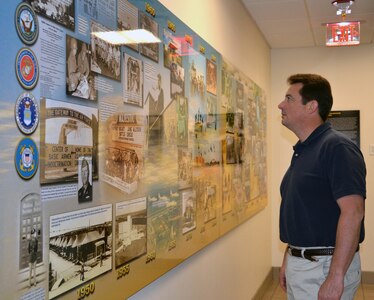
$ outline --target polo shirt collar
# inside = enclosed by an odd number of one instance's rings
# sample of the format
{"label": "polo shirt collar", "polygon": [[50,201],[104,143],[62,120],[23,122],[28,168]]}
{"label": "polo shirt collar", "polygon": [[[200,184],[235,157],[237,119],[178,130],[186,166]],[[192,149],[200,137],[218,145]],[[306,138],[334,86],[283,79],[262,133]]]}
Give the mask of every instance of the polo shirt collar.
{"label": "polo shirt collar", "polygon": [[296,150],[309,145],[311,143],[325,132],[330,129],[331,129],[331,124],[328,122],[324,122],[324,123],[317,127],[308,137],[304,142],[300,142],[300,140],[293,146],[294,150]]}

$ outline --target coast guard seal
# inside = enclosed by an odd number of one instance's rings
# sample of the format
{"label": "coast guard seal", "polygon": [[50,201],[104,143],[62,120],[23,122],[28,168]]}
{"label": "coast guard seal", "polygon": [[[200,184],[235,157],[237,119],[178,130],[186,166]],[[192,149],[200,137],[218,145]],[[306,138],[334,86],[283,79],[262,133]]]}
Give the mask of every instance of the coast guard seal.
{"label": "coast guard seal", "polygon": [[20,3],[16,9],[15,18],[15,23],[18,35],[23,42],[28,45],[33,45],[36,41],[38,37],[39,31],[39,26],[37,17],[34,11],[30,5],[26,3]]}
{"label": "coast guard seal", "polygon": [[39,119],[39,112],[38,105],[33,95],[30,93],[25,92],[20,95],[17,100],[15,106],[15,116],[16,122],[18,127],[21,132],[27,135],[32,134],[36,129],[38,125]]}
{"label": "coast guard seal", "polygon": [[20,141],[16,149],[15,158],[15,165],[17,172],[21,178],[28,180],[32,178],[35,174],[38,168],[39,160],[39,156],[37,147],[35,143],[32,139],[28,138],[24,138],[24,139]]}
{"label": "coast guard seal", "polygon": [[39,78],[39,69],[38,62],[34,53],[31,49],[24,47],[26,48],[21,48],[17,54],[16,59],[16,72],[17,78],[22,87],[28,90],[30,90],[34,88]]}

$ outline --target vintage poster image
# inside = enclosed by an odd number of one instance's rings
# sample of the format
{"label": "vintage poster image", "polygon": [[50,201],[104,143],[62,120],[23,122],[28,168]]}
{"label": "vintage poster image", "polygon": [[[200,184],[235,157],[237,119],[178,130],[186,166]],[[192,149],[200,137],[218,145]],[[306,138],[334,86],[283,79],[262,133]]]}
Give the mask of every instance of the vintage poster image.
{"label": "vintage poster image", "polygon": [[[140,44],[140,53],[144,56],[149,58],[154,61],[158,63],[159,59],[159,44],[157,43],[144,43]],[[158,32],[159,30],[158,23],[154,20],[144,13],[140,13],[140,28],[148,31],[152,33],[154,36],[159,37],[159,33]]]}
{"label": "vintage poster image", "polygon": [[145,133],[145,117],[140,115],[124,113],[116,113],[109,118],[106,122],[105,159],[105,164],[102,177],[104,181],[119,189],[127,194],[131,194],[137,190],[144,173],[144,155]]}
{"label": "vintage poster image", "polygon": [[177,122],[177,144],[178,146],[182,146],[184,147],[188,145],[188,102],[186,97],[181,96],[177,96],[175,102],[176,100],[177,108],[177,114],[178,118]]}
{"label": "vintage poster image", "polygon": [[192,153],[191,149],[190,149],[186,147],[178,147],[178,181],[179,189],[182,189],[191,188],[192,186],[193,170]]}
{"label": "vintage poster image", "polygon": [[189,130],[191,134],[205,132],[206,128],[206,101],[205,94],[206,64],[206,60],[204,56],[198,53],[195,55],[189,56],[188,59],[189,64],[188,71],[188,82],[189,90],[185,92],[189,94],[189,103],[188,107],[189,111]]}
{"label": "vintage poster image", "polygon": [[92,157],[92,179],[98,179],[98,110],[95,108],[48,99],[41,99],[41,147],[40,178],[41,184],[64,182],[78,182],[78,160],[80,156],[85,156]]}
{"label": "vintage poster image", "polygon": [[239,82],[241,81],[236,81],[236,108],[239,110],[243,110],[244,102],[244,88],[243,83]]}
{"label": "vintage poster image", "polygon": [[[110,78],[121,82],[121,50],[120,46],[111,44],[103,40],[92,34],[91,35],[91,47],[92,51],[91,64],[91,70],[96,73]],[[93,21],[91,23],[91,32],[105,32],[110,30],[103,25]]]}
{"label": "vintage poster image", "polygon": [[45,280],[43,258],[43,230],[42,207],[40,196],[38,193],[29,193],[23,197],[20,202],[20,215],[19,258],[19,287],[23,289],[27,288],[30,289]]}
{"label": "vintage poster image", "polygon": [[163,39],[164,61],[164,67],[166,68],[170,68],[171,70],[171,65],[174,64],[178,64],[176,65],[182,66],[181,45],[181,39],[174,36],[169,30],[165,28],[163,32]]}
{"label": "vintage poster image", "polygon": [[182,201],[182,233],[185,234],[195,229],[196,229],[197,223],[197,207],[196,192],[191,189],[186,189],[188,190],[183,190],[179,193],[181,193]]}
{"label": "vintage poster image", "polygon": [[237,159],[236,161],[237,156],[236,154],[235,139],[234,134],[227,134],[225,139],[226,153],[225,160],[226,164],[233,164],[237,163]]}
{"label": "vintage poster image", "polygon": [[95,86],[95,77],[93,72],[91,72],[91,48],[89,44],[87,44],[68,35],[66,37],[66,94],[77,97],[94,101],[97,101],[97,90]]}
{"label": "vintage poster image", "polygon": [[217,95],[217,68],[216,64],[211,61],[212,60],[207,59],[206,66],[206,71],[207,79],[206,86],[207,92],[208,92],[214,95]]}
{"label": "vintage poster image", "polygon": [[170,66],[171,84],[171,95],[172,99],[176,99],[178,95],[183,97],[185,93],[185,75],[184,68],[174,62],[172,62]]}
{"label": "vintage poster image", "polygon": [[124,52],[123,65],[124,79],[123,83],[124,97],[124,104],[132,104],[143,108],[143,63],[140,59],[136,59],[136,58]]}
{"label": "vintage poster image", "polygon": [[49,233],[49,260],[50,264],[49,291],[49,299],[52,299],[112,269],[112,204],[99,206],[50,216]]}
{"label": "vintage poster image", "polygon": [[176,145],[177,139],[177,128],[178,116],[176,113],[176,101],[172,101],[164,112],[163,116],[164,122],[164,134],[163,143],[174,147]]}
{"label": "vintage poster image", "polygon": [[202,215],[203,221],[205,224],[217,218],[217,185],[212,178],[207,179],[209,176],[200,176],[194,181],[193,188],[196,194],[197,206],[197,210],[200,215]]}
{"label": "vintage poster image", "polygon": [[181,209],[179,193],[177,187],[172,187],[166,188],[163,187],[159,188],[154,188],[151,193],[147,197],[148,221],[148,246],[147,253],[155,253],[159,256],[167,253],[171,251],[176,247],[176,243],[180,230]]}
{"label": "vintage poster image", "polygon": [[[119,30],[131,30],[138,29],[138,22],[139,14],[138,9],[127,0],[118,0],[117,3],[118,14],[117,17],[117,25]],[[138,51],[138,44],[127,44],[124,46],[126,46],[136,51]]]}
{"label": "vintage poster image", "polygon": [[221,76],[221,104],[224,109],[225,112],[235,112],[235,99],[236,91],[235,93],[236,81],[234,75],[235,74],[235,70],[234,66],[225,60],[224,59],[222,63]]}
{"label": "vintage poster image", "polygon": [[78,203],[90,202],[92,201],[93,193],[92,170],[92,159],[93,158],[89,157],[82,156],[78,158]]}
{"label": "vintage poster image", "polygon": [[221,156],[220,145],[221,141],[209,139],[197,135],[194,141],[194,149],[193,156],[194,166],[197,167],[211,166],[216,165],[221,163]]}
{"label": "vintage poster image", "polygon": [[115,217],[115,267],[117,268],[147,253],[147,206],[146,197],[140,198],[122,202],[116,204]]}
{"label": "vintage poster image", "polygon": [[57,23],[73,31],[75,30],[75,0],[63,0],[65,1],[57,0],[42,1],[40,0],[26,0],[25,2],[29,3],[36,13]]}

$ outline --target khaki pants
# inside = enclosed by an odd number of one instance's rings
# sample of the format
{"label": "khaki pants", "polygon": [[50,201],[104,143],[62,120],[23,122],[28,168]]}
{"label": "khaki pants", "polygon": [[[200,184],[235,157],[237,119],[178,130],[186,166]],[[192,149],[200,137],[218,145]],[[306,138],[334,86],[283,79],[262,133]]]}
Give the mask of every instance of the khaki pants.
{"label": "khaki pants", "polygon": [[[318,256],[314,257],[319,261],[314,262],[307,259],[292,256],[288,254],[286,270],[287,292],[287,298],[290,300],[311,300],[318,299],[319,288],[325,280],[328,274],[332,256]],[[356,252],[344,278],[344,291],[341,300],[352,300],[361,281],[361,265],[359,252]]]}

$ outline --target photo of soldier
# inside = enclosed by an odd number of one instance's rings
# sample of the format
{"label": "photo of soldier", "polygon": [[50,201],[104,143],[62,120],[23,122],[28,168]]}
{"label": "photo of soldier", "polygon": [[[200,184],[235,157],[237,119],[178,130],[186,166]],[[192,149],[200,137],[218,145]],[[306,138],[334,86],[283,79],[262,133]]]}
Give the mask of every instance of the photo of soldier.
{"label": "photo of soldier", "polygon": [[67,35],[66,38],[66,57],[67,55],[66,64],[66,91],[67,95],[69,95],[94,101],[98,100],[97,99],[97,91],[95,87],[95,80],[94,75],[90,68],[91,64],[91,50],[89,45],[72,37]]}

